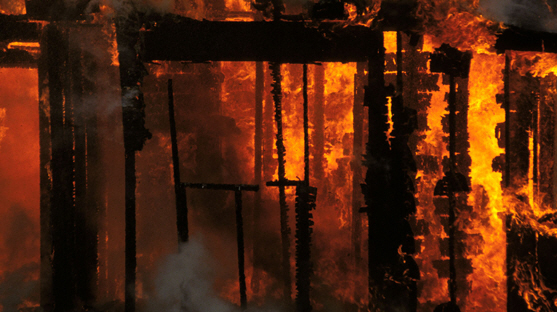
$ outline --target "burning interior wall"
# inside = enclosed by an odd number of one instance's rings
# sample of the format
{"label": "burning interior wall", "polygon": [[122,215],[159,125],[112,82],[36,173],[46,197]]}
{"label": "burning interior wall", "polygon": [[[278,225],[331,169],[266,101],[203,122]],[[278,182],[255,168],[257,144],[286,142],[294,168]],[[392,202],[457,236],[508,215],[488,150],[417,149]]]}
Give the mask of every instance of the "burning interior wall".
{"label": "burning interior wall", "polygon": [[[30,1],[2,3],[2,104],[0,133],[4,190],[2,237],[1,311],[23,310],[234,311],[236,307],[267,310],[374,311],[431,311],[456,304],[461,311],[555,311],[555,187],[555,68],[556,36],[508,19],[517,26],[504,27],[483,17],[494,5],[469,2],[458,7],[449,1],[389,1],[366,3],[320,2],[309,8],[299,3],[206,1],[165,3],[78,3]],[[181,188],[172,172],[178,160],[181,183],[210,183],[219,190]],[[173,101],[177,137],[172,136],[168,102]],[[254,184],[258,192],[244,191]]]}

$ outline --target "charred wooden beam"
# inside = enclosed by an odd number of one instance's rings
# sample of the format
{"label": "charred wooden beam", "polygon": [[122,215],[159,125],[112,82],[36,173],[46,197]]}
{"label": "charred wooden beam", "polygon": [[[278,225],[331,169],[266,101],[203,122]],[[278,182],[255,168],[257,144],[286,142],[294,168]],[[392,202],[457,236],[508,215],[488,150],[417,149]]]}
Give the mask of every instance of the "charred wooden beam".
{"label": "charred wooden beam", "polygon": [[313,224],[311,211],[315,209],[315,203],[317,192],[317,188],[308,186],[306,181],[304,181],[296,187],[296,205],[295,209],[296,213],[296,284],[297,291],[296,300],[296,311],[301,312],[308,312],[312,310],[310,299],[311,277],[313,273],[313,266],[311,261],[312,229]]}
{"label": "charred wooden beam", "polygon": [[330,62],[342,62],[365,61],[367,56],[367,51],[376,45],[369,28],[361,26],[346,26],[336,23],[322,23],[318,26],[312,26],[302,22],[224,22],[200,21],[174,17],[166,17],[161,20],[148,25],[143,33],[145,52],[143,61],[164,60],[203,62],[210,61],[268,61],[284,63],[309,63],[317,61]]}
{"label": "charred wooden beam", "polygon": [[242,192],[239,188],[235,192],[235,204],[236,224],[237,238],[238,260],[239,278],[240,300],[241,309],[245,310],[247,307],[247,292],[245,270],[244,232],[243,228],[242,205]]}
{"label": "charred wooden beam", "polygon": [[[506,182],[506,191],[515,202],[511,203],[517,207],[529,205],[529,197],[522,195],[515,195],[517,191],[528,185],[530,165],[530,134],[533,129],[532,121],[535,106],[537,106],[539,86],[538,79],[528,74],[523,76],[517,69],[513,68],[513,63],[521,60],[517,59],[513,60],[510,52],[506,56],[504,96],[505,116],[505,138]],[[521,288],[533,282],[532,277],[528,276],[525,281],[521,273],[520,266],[525,265],[534,267],[537,240],[535,231],[528,227],[520,224],[511,212],[506,217],[507,251],[507,311],[512,312],[518,312],[529,311],[527,302],[521,294]]]}
{"label": "charred wooden beam", "polygon": [[[456,265],[457,261],[455,249],[457,245],[456,231],[456,217],[457,193],[469,191],[468,182],[466,178],[457,167],[457,157],[456,153],[457,149],[457,101],[456,78],[468,78],[471,58],[471,53],[462,52],[445,44],[443,44],[431,57],[431,72],[441,72],[449,76],[449,93],[448,97],[449,115],[448,120],[449,130],[449,163],[446,169],[445,177],[437,183],[434,191],[434,195],[448,197],[448,232],[449,240],[448,244],[449,264],[449,288],[450,302],[438,306],[437,309],[441,309],[446,306],[450,307],[455,310],[459,309],[457,305],[457,270]],[[461,128],[467,129],[466,122],[460,124]]]}
{"label": "charred wooden beam", "polygon": [[530,30],[513,26],[508,26],[502,33],[497,35],[497,40],[494,47],[500,54],[508,50],[538,52],[544,52],[557,53],[557,34]]}
{"label": "charred wooden beam", "polygon": [[32,19],[54,21],[69,21],[84,20],[86,17],[86,13],[93,11],[93,12],[98,11],[99,6],[98,4],[90,5],[90,0],[79,0],[70,2],[61,0],[26,0],[25,3],[27,15]]}
{"label": "charred wooden beam", "polygon": [[397,223],[400,239],[399,243],[404,254],[402,261],[404,265],[404,274],[398,274],[395,278],[405,283],[408,291],[404,296],[408,306],[409,311],[416,311],[418,302],[417,281],[420,277],[420,273],[413,256],[416,252],[414,236],[408,219],[416,213],[415,192],[414,186],[417,170],[413,153],[410,149],[408,143],[410,136],[417,127],[417,111],[404,105],[403,70],[403,59],[402,34],[399,30],[397,34],[397,51],[396,55],[397,75],[395,92],[391,107],[393,126],[391,137],[391,170],[392,196],[391,203],[393,210],[394,219]]}
{"label": "charred wooden beam", "polygon": [[38,66],[36,61],[32,54],[26,51],[17,49],[7,49],[5,50],[0,50],[0,67],[7,67],[30,68],[35,68]]}
{"label": "charred wooden beam", "polygon": [[180,166],[178,151],[177,136],[174,106],[174,99],[172,79],[168,79],[168,96],[169,118],[169,122],[170,128],[172,149],[173,173],[176,202],[177,224],[178,242],[183,243],[188,241],[189,234],[188,231],[188,225],[187,202],[185,190],[181,187]]}
{"label": "charred wooden beam", "polygon": [[52,234],[52,245],[54,252],[52,258],[53,273],[52,277],[54,304],[57,311],[72,311],[76,309],[75,275],[74,267],[75,261],[75,242],[73,184],[74,180],[73,171],[73,136],[72,129],[73,125],[71,100],[69,86],[70,79],[68,69],[68,32],[56,25],[51,24],[46,27],[46,38],[48,61],[48,69],[52,154],[51,166],[52,174],[51,218]]}
{"label": "charred wooden beam", "polygon": [[87,280],[82,298],[87,310],[89,309],[98,301],[99,279],[100,274],[96,272],[99,265],[99,250],[101,213],[103,198],[103,192],[105,180],[103,163],[99,137],[100,135],[98,128],[97,108],[100,104],[98,99],[100,91],[97,88],[97,83],[96,79],[99,73],[97,57],[88,52],[87,47],[82,47],[83,55],[83,82],[82,82],[84,101],[83,105],[85,113],[84,126],[86,130],[86,160],[87,170],[86,177],[87,185],[85,209],[86,213],[85,242],[84,244],[87,248],[84,253]]}
{"label": "charred wooden beam", "polygon": [[25,42],[39,42],[41,34],[41,28],[39,23],[33,22],[29,22],[27,16],[23,15],[8,15],[0,14],[0,28],[2,31],[0,34],[0,42],[10,42],[14,41]]}
{"label": "charred wooden beam", "polygon": [[195,183],[182,183],[182,186],[188,188],[202,189],[213,190],[239,191],[250,191],[257,192],[259,189],[259,185],[241,184],[215,184]]}
{"label": "charred wooden beam", "polygon": [[389,202],[388,195],[390,191],[388,183],[389,179],[390,155],[389,144],[387,140],[387,133],[389,128],[388,119],[387,97],[384,78],[385,61],[385,50],[383,46],[384,38],[382,31],[376,31],[374,41],[379,42],[379,46],[369,51],[368,66],[368,85],[365,92],[365,103],[368,108],[369,119],[368,140],[364,164],[368,167],[365,182],[361,187],[367,205],[359,211],[367,213],[369,221],[368,240],[368,261],[370,305],[369,310],[374,311],[394,311],[401,305],[401,299],[392,297],[400,295],[394,291],[392,284],[389,280],[393,265],[398,262],[398,249],[400,245],[396,239],[394,215],[389,210]]}
{"label": "charred wooden beam", "polygon": [[[264,66],[263,62],[256,62],[255,93],[255,117],[254,154],[254,184],[262,186],[263,172],[263,116],[264,80]],[[256,192],[254,199],[254,207],[252,213],[253,217],[253,221],[251,225],[251,234],[253,245],[253,251],[254,265],[259,262],[258,254],[257,250],[262,243],[259,236],[261,222],[262,192]]]}
{"label": "charred wooden beam", "polygon": [[304,139],[304,179],[305,183],[309,186],[310,173],[309,150],[309,114],[308,91],[308,64],[303,64],[303,117]]}
{"label": "charred wooden beam", "polygon": [[125,154],[125,221],[126,225],[125,236],[125,312],[135,312],[136,254],[136,171],[135,160],[136,152],[141,150],[146,140],[151,138],[151,134],[145,127],[145,107],[141,85],[146,71],[138,56],[139,33],[142,23],[136,11],[116,18],[116,30],[120,68],[120,80],[122,96],[122,110]]}
{"label": "charred wooden beam", "polygon": [[48,96],[49,92],[49,63],[48,50],[50,38],[45,30],[41,37],[41,42],[42,50],[40,56],[38,65],[39,97],[39,155],[40,167],[39,171],[40,179],[40,306],[44,311],[52,311],[54,304],[52,276],[53,272],[52,261],[52,254],[53,248],[52,243],[51,211],[52,179],[49,173],[51,170],[51,157],[52,149],[50,119],[50,100]]}
{"label": "charred wooden beam", "polygon": [[[271,70],[271,74],[273,78],[272,87],[273,100],[275,105],[275,121],[277,129],[276,138],[276,143],[278,166],[278,176],[279,182],[285,181],[285,154],[286,150],[284,145],[283,138],[282,109],[282,80],[280,63],[273,62],[268,65]],[[284,300],[290,301],[292,291],[291,288],[290,261],[290,229],[288,223],[288,206],[286,200],[285,185],[278,185],[279,189],[280,220],[282,252],[283,288],[283,294]]]}
{"label": "charred wooden beam", "polygon": [[316,65],[314,68],[314,98],[312,118],[313,122],[312,141],[313,168],[312,171],[316,182],[316,186],[322,187],[325,173],[324,174],[325,159],[324,155],[325,151],[325,95],[324,91],[325,77],[325,70],[324,65]]}
{"label": "charred wooden beam", "polygon": [[354,133],[353,142],[353,158],[351,162],[351,168],[353,172],[352,181],[352,231],[351,236],[354,253],[354,258],[356,263],[360,263],[361,257],[361,240],[362,224],[359,210],[362,206],[361,199],[361,193],[358,186],[362,183],[362,159],[364,152],[363,138],[364,134],[364,76],[365,62],[357,62],[357,72],[354,77],[354,93],[353,116],[353,129]]}
{"label": "charred wooden beam", "polygon": [[[91,207],[88,187],[88,161],[89,157],[87,147],[88,140],[87,125],[88,116],[92,110],[88,108],[84,99],[85,95],[84,85],[85,81],[85,75],[83,65],[83,56],[81,48],[75,40],[71,40],[69,63],[71,78],[71,95],[74,108],[74,155],[75,169],[74,173],[75,179],[75,203],[76,259],[75,263],[76,269],[76,289],[79,300],[85,307],[89,307],[94,303],[97,267],[97,243],[96,212],[88,209],[96,210],[96,207]],[[84,35],[77,30],[70,38],[75,38],[76,33]]]}

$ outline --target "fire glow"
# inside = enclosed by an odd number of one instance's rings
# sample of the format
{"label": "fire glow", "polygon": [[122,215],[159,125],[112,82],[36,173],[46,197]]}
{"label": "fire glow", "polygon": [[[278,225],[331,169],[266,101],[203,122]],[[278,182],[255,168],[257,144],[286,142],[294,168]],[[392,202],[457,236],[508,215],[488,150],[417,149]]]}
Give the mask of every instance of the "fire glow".
{"label": "fire glow", "polygon": [[[0,222],[0,312],[19,311],[136,311],[236,311],[247,307],[283,311],[437,311],[444,306],[457,305],[460,311],[554,311],[557,307],[557,275],[551,263],[557,252],[557,114],[557,37],[550,25],[524,25],[509,16],[500,21],[490,5],[474,1],[416,1],[409,7],[388,0],[363,3],[255,1],[146,1],[118,4],[110,1],[77,9],[65,2],[50,14],[34,1],[0,3],[2,23],[16,29],[0,46],[0,149],[4,199],[0,209],[4,221]],[[307,42],[289,43],[290,38],[307,38]],[[516,42],[527,35],[535,39],[528,43]],[[273,36],[253,43],[253,36]],[[185,231],[180,212],[187,211]]]}

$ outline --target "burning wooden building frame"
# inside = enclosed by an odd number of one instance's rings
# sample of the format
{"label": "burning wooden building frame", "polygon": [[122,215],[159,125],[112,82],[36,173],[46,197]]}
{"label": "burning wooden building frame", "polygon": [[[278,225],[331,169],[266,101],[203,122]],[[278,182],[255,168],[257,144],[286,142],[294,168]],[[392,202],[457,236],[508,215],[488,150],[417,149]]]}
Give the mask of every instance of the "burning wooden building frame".
{"label": "burning wooden building frame", "polygon": [[557,272],[553,265],[557,252],[557,113],[557,33],[553,1],[535,1],[526,13],[539,17],[537,21],[520,19],[518,2],[509,0],[499,12],[495,1],[437,1],[415,0],[286,2],[238,0],[81,2],[29,0],[0,2],[0,99],[0,171],[3,175],[0,233],[0,311],[484,311],[555,311],[557,307]]}

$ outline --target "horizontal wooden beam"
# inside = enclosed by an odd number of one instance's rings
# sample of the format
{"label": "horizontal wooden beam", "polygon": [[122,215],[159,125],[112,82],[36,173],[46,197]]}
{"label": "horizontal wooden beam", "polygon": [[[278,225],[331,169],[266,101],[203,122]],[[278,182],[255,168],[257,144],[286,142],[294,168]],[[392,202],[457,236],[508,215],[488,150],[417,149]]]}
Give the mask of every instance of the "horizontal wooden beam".
{"label": "horizontal wooden beam", "polygon": [[182,186],[186,188],[204,189],[213,190],[239,191],[252,191],[257,192],[259,189],[259,185],[239,184],[221,184],[201,183],[182,183]]}
{"label": "horizontal wooden beam", "polygon": [[38,42],[40,35],[40,27],[39,23],[27,21],[27,16],[23,15],[6,15],[0,14],[0,42],[12,42],[16,41],[27,42]]}
{"label": "horizontal wooden beam", "polygon": [[371,50],[379,45],[375,31],[365,26],[349,26],[343,23],[327,22],[320,23],[283,21],[279,22],[237,22],[203,21],[174,17],[164,17],[161,21],[149,23],[142,32],[144,51],[144,61],[187,61],[198,62],[221,61],[270,61],[284,63],[341,62],[353,62],[366,61]]}
{"label": "horizontal wooden beam", "polygon": [[497,35],[497,40],[494,48],[500,53],[502,53],[506,50],[541,52],[557,53],[557,34],[553,33],[544,32],[529,30],[512,26],[510,26],[501,33]]}

